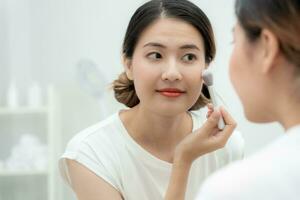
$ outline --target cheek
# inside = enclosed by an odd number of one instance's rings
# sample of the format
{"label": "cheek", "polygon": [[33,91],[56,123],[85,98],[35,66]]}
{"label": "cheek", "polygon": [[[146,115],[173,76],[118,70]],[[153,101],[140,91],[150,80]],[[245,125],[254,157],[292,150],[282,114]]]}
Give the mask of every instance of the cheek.
{"label": "cheek", "polygon": [[155,88],[159,72],[155,68],[143,59],[136,59],[132,64],[132,71],[134,82],[136,92],[139,98],[142,99],[147,98],[146,96],[152,91],[156,91],[154,90],[158,88]]}
{"label": "cheek", "polygon": [[[246,115],[249,120],[249,116],[252,116],[255,112],[257,108],[255,105],[258,100],[259,96],[256,95],[257,90],[254,86],[255,81],[253,79],[253,72],[251,69],[252,64],[247,56],[249,55],[241,48],[235,47],[231,55],[230,62],[229,73],[231,81],[236,93],[238,96],[243,106]],[[248,98],[250,97],[257,97],[255,98]]]}
{"label": "cheek", "polygon": [[201,93],[202,85],[203,81],[202,76],[202,74],[204,67],[202,68],[199,68],[199,67],[193,70],[189,71],[189,74],[185,76],[189,76],[185,79],[189,82],[186,84],[188,84],[191,91],[192,96],[193,100],[195,97],[196,99],[197,100]]}

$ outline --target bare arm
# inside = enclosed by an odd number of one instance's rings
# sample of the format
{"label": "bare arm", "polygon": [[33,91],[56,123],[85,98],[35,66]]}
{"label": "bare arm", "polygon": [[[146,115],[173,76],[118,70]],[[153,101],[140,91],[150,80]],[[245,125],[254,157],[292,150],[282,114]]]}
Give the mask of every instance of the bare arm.
{"label": "bare arm", "polygon": [[185,198],[185,194],[187,185],[188,177],[191,165],[192,164],[187,164],[173,163],[173,166],[171,176],[168,187],[165,197],[165,200],[184,200]]}
{"label": "bare arm", "polygon": [[88,169],[76,161],[67,159],[67,165],[69,172],[70,179],[72,188],[76,195],[78,199],[79,200],[108,200],[106,199],[115,200],[121,200],[123,199],[120,193],[113,187],[108,183]]}

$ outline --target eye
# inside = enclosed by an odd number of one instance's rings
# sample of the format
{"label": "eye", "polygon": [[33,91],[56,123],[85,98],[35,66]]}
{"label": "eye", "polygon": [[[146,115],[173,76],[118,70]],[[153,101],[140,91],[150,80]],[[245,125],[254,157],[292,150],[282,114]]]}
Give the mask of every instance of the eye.
{"label": "eye", "polygon": [[187,54],[183,56],[182,60],[185,62],[191,62],[197,59],[197,57],[193,54]]}
{"label": "eye", "polygon": [[153,60],[158,60],[162,58],[162,55],[160,53],[156,52],[152,52],[148,54],[147,53],[147,57]]}

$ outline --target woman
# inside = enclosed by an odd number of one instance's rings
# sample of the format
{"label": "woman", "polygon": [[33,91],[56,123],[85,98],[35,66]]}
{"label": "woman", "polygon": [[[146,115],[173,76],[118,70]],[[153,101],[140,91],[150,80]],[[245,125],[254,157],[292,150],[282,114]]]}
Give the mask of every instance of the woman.
{"label": "woman", "polygon": [[[243,140],[237,131],[231,136],[236,124],[225,110],[214,111],[210,105],[207,123],[205,118],[193,111],[205,106],[209,101],[206,88],[201,86],[203,82],[201,75],[215,56],[215,44],[211,25],[205,14],[196,6],[189,1],[165,0],[153,0],[142,5],[133,15],[128,26],[123,45],[123,56],[125,71],[113,84],[116,99],[131,109],[122,110],[103,121],[83,131],[74,137],[69,144],[60,162],[62,175],[70,185],[80,200],[106,199],[115,200],[125,199],[132,200],[151,200],[183,198],[194,199],[198,188],[205,178],[210,174],[233,160],[241,158],[243,154]],[[217,130],[217,123],[222,113],[226,125],[223,131]],[[230,140],[224,149],[225,144],[230,136]]]}
{"label": "woman", "polygon": [[235,9],[238,20],[234,30],[234,49],[231,57],[230,70],[231,79],[237,93],[241,99],[246,117],[251,121],[259,123],[278,122],[285,128],[285,134],[258,153],[245,160],[236,163],[216,173],[204,184],[197,199],[210,200],[220,199],[225,200],[252,200],[256,199],[271,200],[296,200],[300,199],[300,125],[300,13],[300,0],[237,0]]}

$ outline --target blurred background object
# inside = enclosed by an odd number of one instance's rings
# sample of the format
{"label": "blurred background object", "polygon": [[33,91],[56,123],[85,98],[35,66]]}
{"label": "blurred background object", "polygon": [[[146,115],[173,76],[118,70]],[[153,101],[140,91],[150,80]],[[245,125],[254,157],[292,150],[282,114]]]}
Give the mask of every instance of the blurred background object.
{"label": "blurred background object", "polygon": [[[75,199],[69,187],[65,185],[58,174],[57,161],[71,137],[81,130],[93,124],[124,107],[114,100],[113,93],[109,88],[109,84],[122,72],[121,53],[122,41],[131,15],[145,0],[38,0],[0,0],[0,139],[0,200],[52,200]],[[282,132],[278,125],[255,125],[247,121],[243,114],[240,103],[230,83],[227,71],[231,49],[232,34],[231,30],[235,22],[233,7],[235,0],[193,0],[209,17],[215,30],[217,45],[217,56],[214,63],[215,87],[226,103],[227,107],[239,123],[238,128],[245,137],[246,145],[246,156],[251,155]]]}
{"label": "blurred background object", "polygon": [[106,93],[105,89],[108,89],[109,82],[105,72],[100,67],[96,65],[96,63],[91,60],[87,59],[81,59],[77,64],[77,74],[80,85],[87,93],[95,98],[99,103],[99,109],[101,110],[100,115],[101,113],[100,119],[102,119],[108,114],[107,107],[105,104],[104,100]]}

